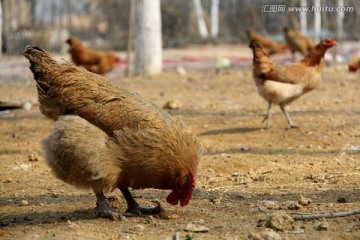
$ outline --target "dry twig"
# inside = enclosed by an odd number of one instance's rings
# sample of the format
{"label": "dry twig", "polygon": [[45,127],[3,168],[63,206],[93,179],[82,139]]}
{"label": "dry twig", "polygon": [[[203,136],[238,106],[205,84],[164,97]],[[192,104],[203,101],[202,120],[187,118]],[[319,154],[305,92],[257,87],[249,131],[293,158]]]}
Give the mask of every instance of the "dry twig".
{"label": "dry twig", "polygon": [[360,214],[360,209],[356,209],[358,210],[353,210],[341,212],[329,213],[310,214],[301,215],[297,215],[293,216],[293,218],[295,221],[306,220],[310,220],[322,218],[329,218],[344,217],[357,214]]}

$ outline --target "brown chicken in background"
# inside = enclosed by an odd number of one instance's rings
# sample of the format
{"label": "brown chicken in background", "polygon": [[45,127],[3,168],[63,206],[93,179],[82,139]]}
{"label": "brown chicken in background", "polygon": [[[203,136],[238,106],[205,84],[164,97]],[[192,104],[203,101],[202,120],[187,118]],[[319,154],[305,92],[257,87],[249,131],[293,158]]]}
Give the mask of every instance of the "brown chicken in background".
{"label": "brown chicken in background", "polygon": [[66,41],[70,46],[69,52],[72,60],[77,66],[81,66],[87,69],[88,71],[102,75],[104,75],[110,71],[119,63],[123,62],[121,59],[110,52],[100,51],[91,50],[84,47],[82,43],[75,37],[71,37]]}
{"label": "brown chicken in background", "polygon": [[246,32],[249,40],[250,42],[253,41],[260,42],[262,45],[270,55],[279,53],[283,52],[288,48],[286,44],[278,43],[266,37],[260,35],[252,31],[248,30]]}
{"label": "brown chicken in background", "polygon": [[321,73],[324,63],[324,55],[326,50],[338,44],[332,37],[327,39],[323,40],[300,61],[290,65],[278,66],[273,63],[265,50],[259,42],[251,42],[249,47],[252,49],[253,55],[253,76],[259,95],[269,102],[267,114],[263,121],[266,121],[266,127],[268,128],[271,115],[271,108],[273,103],[278,104],[280,107],[288,122],[290,128],[296,127],[291,120],[289,115],[284,107],[304,94],[316,88],[321,83]]}
{"label": "brown chicken in background", "polygon": [[285,27],[283,28],[284,34],[284,36],[290,50],[293,56],[294,61],[295,59],[295,53],[298,52],[305,56],[309,51],[315,47],[315,42],[310,38],[301,33],[288,28],[289,27]]}
{"label": "brown chicken in background", "polygon": [[171,204],[184,206],[188,204],[194,190],[196,173],[201,153],[197,139],[189,133],[181,122],[172,120],[169,114],[137,94],[118,87],[103,77],[89,72],[70,63],[59,64],[42,49],[32,46],[28,46],[23,55],[30,60],[30,67],[36,81],[41,112],[47,117],[56,121],[54,131],[43,143],[47,157],[47,161],[56,176],[62,180],[77,187],[92,188],[97,196],[97,209],[101,217],[120,218],[122,214],[110,208],[103,193],[119,187],[129,207],[123,215],[127,216],[156,213],[160,212],[160,207],[150,208],[141,208],[131,194],[128,188],[140,189],[145,188],[168,189],[172,190],[166,200]]}

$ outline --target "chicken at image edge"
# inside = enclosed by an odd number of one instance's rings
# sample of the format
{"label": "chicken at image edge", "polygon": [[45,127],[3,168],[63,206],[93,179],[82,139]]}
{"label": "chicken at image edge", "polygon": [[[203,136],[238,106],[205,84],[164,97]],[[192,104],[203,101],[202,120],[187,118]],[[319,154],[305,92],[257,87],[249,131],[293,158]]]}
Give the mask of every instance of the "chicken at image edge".
{"label": "chicken at image edge", "polygon": [[290,128],[296,127],[293,123],[288,113],[284,107],[304,94],[316,88],[321,83],[321,74],[324,63],[324,53],[330,48],[337,45],[336,41],[332,38],[322,40],[318,45],[307,54],[303,60],[289,65],[278,66],[274,64],[265,50],[259,42],[251,42],[249,46],[252,50],[253,54],[253,76],[259,95],[268,101],[268,110],[264,120],[266,120],[266,128],[268,128],[271,115],[271,108],[273,103],[278,104],[286,118]]}
{"label": "chicken at image edge", "polygon": [[[195,136],[191,134],[179,120],[173,121],[169,114],[138,95],[118,87],[103,77],[89,72],[81,67],[77,67],[71,63],[57,63],[46,51],[34,46],[28,46],[25,50],[24,55],[29,61],[37,86],[40,111],[47,117],[56,121],[53,132],[43,141],[47,162],[56,177],[74,186],[85,188],[92,188],[97,198],[97,209],[99,216],[118,219],[122,216],[135,216],[160,212],[160,206],[153,208],[146,208],[140,207],[131,194],[128,188],[139,189],[145,188],[166,189],[172,190],[166,200],[171,204],[184,206],[188,204],[194,190],[198,164],[201,156],[200,146]],[[129,208],[123,213],[110,208],[104,194],[117,188],[121,190]]]}
{"label": "chicken at image edge", "polygon": [[71,58],[75,65],[84,67],[89,71],[100,75],[104,75],[114,69],[116,65],[124,62],[122,59],[110,52],[92,50],[85,48],[81,42],[75,37],[71,37],[66,41],[70,46],[69,53],[71,56]]}

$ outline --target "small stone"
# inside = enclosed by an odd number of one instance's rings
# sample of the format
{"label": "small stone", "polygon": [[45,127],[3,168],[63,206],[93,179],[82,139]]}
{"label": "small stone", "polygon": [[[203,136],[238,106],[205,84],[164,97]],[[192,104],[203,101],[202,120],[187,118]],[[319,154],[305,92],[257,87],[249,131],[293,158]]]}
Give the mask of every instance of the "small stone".
{"label": "small stone", "polygon": [[298,203],[302,205],[303,206],[307,206],[311,204],[312,202],[312,200],[301,195],[300,196],[298,200]]}
{"label": "small stone", "polygon": [[5,180],[4,183],[11,183],[13,180],[10,178],[9,178]]}
{"label": "small stone", "polygon": [[30,110],[32,107],[32,103],[30,102],[25,102],[23,105],[23,109],[26,110]]}
{"label": "small stone", "polygon": [[22,200],[21,203],[22,206],[28,206],[29,204],[30,203],[26,200]]}
{"label": "small stone", "polygon": [[181,76],[185,76],[187,73],[186,69],[182,66],[179,66],[177,67],[177,71]]}
{"label": "small stone", "polygon": [[181,105],[181,103],[180,102],[176,100],[171,100],[173,101],[169,101],[162,107],[165,109],[176,110],[180,109]]}
{"label": "small stone", "polygon": [[275,212],[268,217],[265,224],[266,227],[274,229],[280,231],[290,231],[294,229],[294,220],[287,214],[283,212]]}
{"label": "small stone", "polygon": [[339,197],[337,200],[338,203],[347,203],[348,202],[346,198],[344,197]]}
{"label": "small stone", "polygon": [[38,161],[39,159],[37,152],[34,152],[30,154],[29,157],[29,161],[32,161],[30,162],[34,161]]}
{"label": "small stone", "polygon": [[19,137],[18,133],[13,133],[12,136],[14,138],[18,138]]}
{"label": "small stone", "polygon": [[138,224],[134,226],[133,229],[133,230],[142,232],[143,231],[145,230],[145,227],[139,224]]}
{"label": "small stone", "polygon": [[192,223],[189,223],[184,229],[185,231],[192,232],[209,232],[210,229],[208,227],[201,225],[196,225]]}
{"label": "small stone", "polygon": [[273,230],[268,228],[266,228],[255,232],[253,232],[248,235],[248,239],[251,240],[282,240],[282,236]]}
{"label": "small stone", "polygon": [[319,222],[317,223],[316,223],[314,228],[316,229],[314,230],[323,231],[327,231],[329,229],[329,225],[328,222]]}
{"label": "small stone", "polygon": [[298,203],[296,202],[294,202],[292,203],[288,206],[289,211],[290,210],[297,210],[301,209],[302,206]]}

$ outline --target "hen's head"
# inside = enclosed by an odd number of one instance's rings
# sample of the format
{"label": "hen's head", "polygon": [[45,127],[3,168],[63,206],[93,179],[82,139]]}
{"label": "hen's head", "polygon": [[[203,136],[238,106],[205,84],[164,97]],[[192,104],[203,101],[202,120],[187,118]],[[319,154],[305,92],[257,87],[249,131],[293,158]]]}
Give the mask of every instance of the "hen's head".
{"label": "hen's head", "polygon": [[75,48],[78,47],[82,47],[82,45],[80,41],[76,38],[74,37],[70,37],[70,38],[66,40],[66,43],[70,45],[70,46],[74,48],[75,46]]}
{"label": "hen's head", "polygon": [[191,198],[193,191],[195,188],[195,178],[194,173],[191,171],[186,174],[182,176],[178,176],[173,182],[173,187],[172,191],[168,196],[166,200],[167,200],[167,202],[173,205],[177,205],[179,201],[180,202],[180,206],[184,207],[188,204]]}
{"label": "hen's head", "polygon": [[329,38],[322,40],[320,43],[320,45],[326,48],[326,49],[330,48],[334,46],[338,46],[338,45],[334,38]]}

